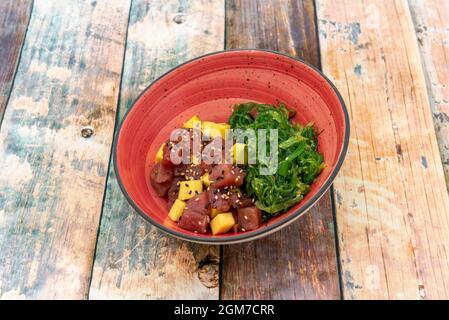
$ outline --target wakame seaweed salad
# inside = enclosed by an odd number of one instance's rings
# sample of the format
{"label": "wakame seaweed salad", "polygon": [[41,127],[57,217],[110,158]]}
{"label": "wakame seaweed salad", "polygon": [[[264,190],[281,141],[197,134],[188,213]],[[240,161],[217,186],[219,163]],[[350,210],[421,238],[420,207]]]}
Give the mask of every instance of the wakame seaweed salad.
{"label": "wakame seaweed salad", "polygon": [[235,106],[232,114],[229,119],[229,123],[232,129],[253,129],[257,135],[258,129],[278,129],[278,162],[277,171],[272,175],[262,175],[259,170],[263,163],[257,159],[256,164],[249,164],[246,168],[247,173],[244,190],[247,195],[256,199],[255,205],[264,212],[264,220],[287,210],[301,200],[310,189],[311,184],[325,166],[322,155],[317,150],[318,143],[317,134],[312,123],[303,127],[299,124],[292,124],[289,119],[290,111],[282,103],[277,107],[272,105],[251,103],[244,103]]}

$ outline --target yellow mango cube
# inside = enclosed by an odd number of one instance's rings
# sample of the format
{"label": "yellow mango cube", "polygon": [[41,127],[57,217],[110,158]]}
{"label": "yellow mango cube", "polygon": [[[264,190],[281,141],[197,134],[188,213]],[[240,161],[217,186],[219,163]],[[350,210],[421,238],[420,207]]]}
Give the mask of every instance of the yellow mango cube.
{"label": "yellow mango cube", "polygon": [[235,143],[233,146],[233,158],[234,164],[246,164],[247,162],[247,148],[246,144],[239,143]]}
{"label": "yellow mango cube", "polygon": [[176,199],[171,208],[168,215],[171,220],[175,222],[178,222],[182,215],[186,204],[184,201],[177,199]]}
{"label": "yellow mango cube", "polygon": [[201,123],[201,119],[196,115],[194,115],[188,120],[184,123],[182,127],[188,129],[192,129],[194,128],[196,123]]}
{"label": "yellow mango cube", "polygon": [[227,232],[234,226],[235,222],[233,215],[229,212],[225,213],[220,213],[218,214],[211,220],[210,225],[212,232],[213,235],[222,234]]}
{"label": "yellow mango cube", "polygon": [[155,163],[157,163],[161,161],[163,157],[163,150],[165,146],[165,143],[163,143],[160,147],[156,154],[155,161]]}
{"label": "yellow mango cube", "polygon": [[208,136],[214,139],[218,136],[219,136],[224,139],[226,135],[226,129],[230,129],[230,125],[225,123],[218,123],[207,121],[203,121],[202,124],[202,130],[203,134]]}
{"label": "yellow mango cube", "polygon": [[179,186],[179,190],[178,199],[183,200],[187,200],[199,194],[203,191],[203,184],[202,180],[189,180],[187,181],[181,181]]}
{"label": "yellow mango cube", "polygon": [[211,208],[211,212],[210,216],[212,220],[213,219],[220,213],[221,213],[220,211],[215,208]]}
{"label": "yellow mango cube", "polygon": [[209,177],[209,173],[206,172],[206,173],[202,175],[201,180],[202,178],[203,184],[207,187],[209,187],[211,183]]}

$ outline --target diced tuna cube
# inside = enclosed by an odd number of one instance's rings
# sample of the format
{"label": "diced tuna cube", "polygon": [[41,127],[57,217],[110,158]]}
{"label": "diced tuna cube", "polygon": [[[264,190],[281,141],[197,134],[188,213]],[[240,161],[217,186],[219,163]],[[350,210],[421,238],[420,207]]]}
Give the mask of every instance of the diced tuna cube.
{"label": "diced tuna cube", "polygon": [[204,215],[210,215],[210,210],[209,197],[208,192],[203,192],[196,196],[195,196],[187,201],[186,208],[187,206],[188,210],[192,210]]}
{"label": "diced tuna cube", "polygon": [[210,175],[211,186],[215,188],[219,188],[227,186],[235,186],[237,187],[242,185],[244,181],[245,173],[242,169],[233,166],[229,164],[219,164],[212,168]]}
{"label": "diced tuna cube", "polygon": [[208,215],[204,215],[188,208],[184,210],[183,214],[178,224],[178,226],[186,230],[201,233],[206,233],[208,229],[210,218]]}
{"label": "diced tuna cube", "polygon": [[245,231],[254,230],[258,228],[262,225],[262,217],[261,210],[254,206],[252,207],[241,208],[237,209],[238,215],[238,223],[241,229]]}
{"label": "diced tuna cube", "polygon": [[168,191],[171,186],[173,179],[173,171],[172,169],[162,165],[162,162],[158,162],[160,163],[155,164],[151,171],[150,176],[150,182],[157,194],[161,197],[166,195]]}

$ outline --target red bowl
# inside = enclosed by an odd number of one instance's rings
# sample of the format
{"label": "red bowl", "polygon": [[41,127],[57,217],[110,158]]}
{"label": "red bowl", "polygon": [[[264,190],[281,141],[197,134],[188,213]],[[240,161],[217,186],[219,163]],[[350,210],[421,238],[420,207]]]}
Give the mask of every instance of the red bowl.
{"label": "red bowl", "polygon": [[[128,111],[120,125],[114,147],[114,165],[120,187],[131,205],[148,221],[164,231],[179,238],[196,242],[212,244],[236,243],[254,239],[271,233],[287,225],[299,217],[317,201],[330,186],[341,166],[347,150],[349,137],[349,117],[343,101],[335,86],[319,71],[310,65],[289,56],[269,51],[249,49],[225,51],[205,55],[180,65],[166,73],[145,89]],[[288,211],[273,218],[257,230],[219,235],[194,233],[180,228],[167,217],[167,199],[159,198],[149,184],[149,173],[159,146],[169,137],[171,130],[178,128],[193,115],[199,115],[201,119],[226,123],[235,104],[249,101],[273,104],[284,103],[289,107],[298,110],[293,121],[303,124],[313,121],[319,133],[319,150],[323,155],[327,166],[312,185],[310,191],[303,200]]]}

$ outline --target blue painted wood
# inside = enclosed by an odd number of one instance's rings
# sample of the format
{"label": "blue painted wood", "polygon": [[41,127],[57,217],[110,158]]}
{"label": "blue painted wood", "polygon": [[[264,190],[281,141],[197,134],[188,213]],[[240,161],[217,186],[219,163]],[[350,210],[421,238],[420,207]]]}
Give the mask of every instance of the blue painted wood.
{"label": "blue painted wood", "polygon": [[[134,298],[138,299],[171,298],[209,299],[218,298],[218,271],[219,247],[213,247],[196,245],[171,238],[153,228],[130,207],[120,190],[111,166],[109,174],[90,293],[90,298]],[[129,27],[120,103],[120,115],[123,115],[132,102],[148,84],[169,69],[191,58],[213,51],[222,50],[224,43],[224,0],[179,1],[175,0],[134,0],[132,6]]]}
{"label": "blue painted wood", "polygon": [[[130,2],[119,0],[108,1],[36,0],[24,45],[22,55],[0,133],[0,298],[86,298],[91,270],[112,141]],[[87,133],[86,127],[93,129],[93,135],[88,138],[83,137],[82,133]]]}
{"label": "blue painted wood", "polygon": [[[335,240],[335,230],[330,192],[327,192],[307,213],[287,227],[265,238],[244,244],[223,247],[222,298],[228,299],[340,299],[340,293]],[[318,48],[318,38],[315,31],[314,2],[310,0],[291,1],[281,0],[274,1],[246,0],[228,0],[227,5],[226,41],[227,48],[252,47],[275,50],[301,58],[318,67],[320,63]]]}

